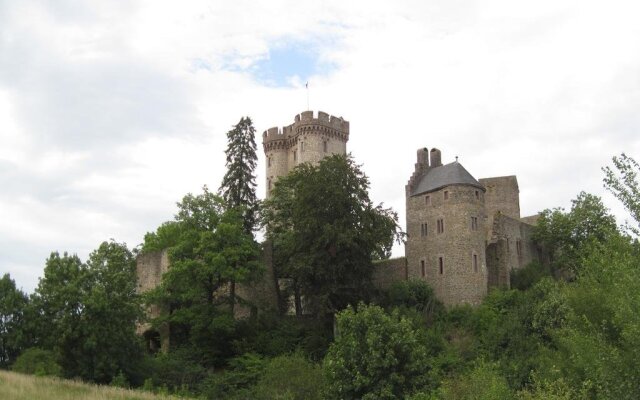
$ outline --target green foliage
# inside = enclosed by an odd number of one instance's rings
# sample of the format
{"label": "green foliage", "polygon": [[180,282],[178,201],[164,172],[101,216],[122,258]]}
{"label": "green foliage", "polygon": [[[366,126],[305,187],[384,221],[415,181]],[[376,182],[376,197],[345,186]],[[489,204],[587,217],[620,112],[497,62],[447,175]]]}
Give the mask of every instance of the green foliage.
{"label": "green foliage", "polygon": [[227,368],[221,373],[211,375],[204,380],[200,387],[201,392],[209,399],[240,398],[254,398],[254,396],[250,396],[251,389],[258,381],[265,368],[267,362],[259,355],[252,353],[246,353],[242,355],[231,359]]}
{"label": "green foliage", "polygon": [[164,223],[154,232],[149,232],[145,234],[141,251],[144,253],[159,251],[175,246],[178,241],[180,234],[181,224],[175,221],[169,221]]}
{"label": "green foliage", "polygon": [[391,210],[373,204],[368,196],[369,180],[350,157],[335,155],[324,159],[317,165],[304,163],[296,167],[288,176],[279,178],[264,207],[263,214],[267,237],[273,244],[277,277],[291,278],[296,300],[296,309],[299,314],[302,310],[300,295],[304,295],[305,307],[318,316],[339,310],[365,297],[370,287],[370,279],[372,272],[372,258],[383,258],[389,255],[394,240],[402,237],[397,221],[397,215]]}
{"label": "green foliage", "polygon": [[194,348],[186,347],[173,348],[169,353],[162,353],[153,358],[148,366],[151,377],[152,385],[145,382],[146,387],[153,386],[157,391],[166,393],[187,392],[198,393],[201,383],[208,375],[208,371],[198,361],[198,350]]}
{"label": "green foliage", "polygon": [[110,385],[112,386],[124,388],[129,388],[130,386],[128,380],[121,370],[117,375],[115,375],[111,381]]}
{"label": "green foliage", "polygon": [[25,314],[28,304],[28,297],[20,290],[16,288],[15,283],[7,273],[0,280],[0,368],[7,368],[16,358],[23,349],[27,342],[27,336],[25,318]]}
{"label": "green foliage", "polygon": [[500,373],[496,364],[488,363],[480,360],[475,368],[464,374],[445,381],[436,398],[444,400],[504,400],[513,399],[514,395],[509,388],[505,379]]}
{"label": "green foliage", "polygon": [[[147,235],[149,242],[143,248],[155,248],[157,243],[172,244],[168,249],[172,267],[163,276],[162,284],[147,294],[147,303],[160,305],[167,312],[153,322],[157,325],[167,322],[171,323],[172,342],[178,345],[189,344],[201,349],[203,363],[209,366],[220,365],[233,353],[228,343],[235,331],[235,324],[232,315],[237,299],[234,289],[236,283],[250,282],[258,278],[261,272],[260,249],[252,235],[244,230],[242,214],[236,209],[226,209],[222,198],[210,192],[205,185],[202,195],[187,194],[179,204],[175,223],[162,225],[155,235]],[[228,309],[222,310],[222,305],[228,305]]]}
{"label": "green foliage", "polygon": [[290,355],[283,355],[270,360],[256,385],[252,390],[253,398],[259,400],[281,399],[302,400],[318,400],[322,398],[322,392],[324,384],[322,371],[320,366],[309,361],[300,353],[295,353]]}
{"label": "green foliage", "polygon": [[224,176],[221,184],[220,191],[228,207],[242,211],[244,231],[250,234],[256,229],[256,215],[259,203],[256,194],[255,171],[257,160],[255,137],[255,129],[249,117],[242,117],[240,121],[227,133],[228,145],[225,151],[227,171]]}
{"label": "green foliage", "polygon": [[299,350],[315,361],[322,360],[333,338],[333,325],[322,320],[299,318],[273,313],[264,312],[259,314],[257,318],[238,321],[236,337],[233,343],[237,353],[253,352],[268,357],[273,357],[292,353]]}
{"label": "green foliage", "polygon": [[640,235],[640,183],[637,176],[640,172],[640,165],[632,158],[623,153],[618,157],[614,156],[612,160],[616,171],[608,166],[602,169],[605,173],[604,186],[620,201],[635,220],[638,226],[631,229],[636,235]]}
{"label": "green foliage", "polygon": [[542,212],[535,229],[533,238],[549,253],[554,267],[558,269],[567,269],[575,273],[579,273],[582,263],[582,259],[592,242],[604,243],[614,236],[619,234],[614,216],[610,215],[599,197],[582,192],[572,202],[572,207],[568,213],[560,208],[551,210],[547,209]]}
{"label": "green foliage", "polygon": [[523,268],[511,271],[510,278],[511,288],[521,290],[526,290],[530,288],[543,278],[552,276],[552,270],[546,265],[537,261],[532,261]]}
{"label": "green foliage", "polygon": [[413,279],[407,281],[397,282],[392,285],[388,292],[388,304],[393,307],[400,307],[414,309],[423,314],[427,320],[431,320],[438,314],[444,311],[444,306],[435,296],[433,289],[422,280]]}
{"label": "green foliage", "polygon": [[427,350],[418,332],[408,319],[400,317],[397,311],[388,316],[379,306],[368,306],[360,303],[357,311],[349,307],[337,315],[337,326],[338,334],[324,361],[324,368],[327,385],[327,396],[331,398],[352,399],[395,399],[414,392],[426,384],[426,375],[429,370]]}
{"label": "green foliage", "polygon": [[56,361],[55,354],[51,351],[35,348],[29,348],[22,353],[16,360],[11,369],[16,372],[17,372],[40,376],[62,376],[62,370]]}
{"label": "green foliage", "polygon": [[101,383],[109,383],[120,370],[129,375],[133,373],[142,356],[142,352],[135,334],[135,324],[141,314],[140,304],[135,292],[135,258],[125,245],[111,241],[102,243],[89,257],[88,262],[84,265],[76,255],[52,253],[46,263],[44,274],[33,297],[33,303],[39,314],[38,338],[43,347],[55,351],[66,377],[80,377],[86,380]]}

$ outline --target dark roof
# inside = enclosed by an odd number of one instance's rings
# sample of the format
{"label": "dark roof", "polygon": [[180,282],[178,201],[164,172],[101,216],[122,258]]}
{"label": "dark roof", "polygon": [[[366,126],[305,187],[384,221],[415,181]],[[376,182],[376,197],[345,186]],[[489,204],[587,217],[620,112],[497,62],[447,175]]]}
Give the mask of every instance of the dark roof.
{"label": "dark roof", "polygon": [[442,166],[429,168],[414,187],[411,194],[412,196],[435,191],[447,186],[454,185],[468,185],[476,187],[484,191],[485,189],[459,162],[453,162]]}

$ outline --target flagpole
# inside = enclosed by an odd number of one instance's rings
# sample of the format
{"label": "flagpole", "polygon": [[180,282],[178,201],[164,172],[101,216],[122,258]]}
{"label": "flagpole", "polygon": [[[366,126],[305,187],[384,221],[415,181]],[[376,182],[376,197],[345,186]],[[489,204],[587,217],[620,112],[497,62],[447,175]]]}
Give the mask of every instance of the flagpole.
{"label": "flagpole", "polygon": [[306,89],[307,99],[307,111],[311,110],[310,109],[309,104],[309,85],[308,80],[305,85]]}

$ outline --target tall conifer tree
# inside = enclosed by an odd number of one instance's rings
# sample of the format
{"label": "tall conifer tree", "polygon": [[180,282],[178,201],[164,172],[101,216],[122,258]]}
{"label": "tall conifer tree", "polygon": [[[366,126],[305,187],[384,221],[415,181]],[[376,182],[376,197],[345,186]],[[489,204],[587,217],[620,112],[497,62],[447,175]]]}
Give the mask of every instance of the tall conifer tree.
{"label": "tall conifer tree", "polygon": [[255,170],[257,162],[255,135],[255,129],[249,117],[242,117],[238,124],[227,133],[228,145],[225,152],[227,171],[220,186],[220,192],[229,208],[243,208],[244,228],[247,233],[253,234],[256,224],[256,217],[258,202],[256,195]]}

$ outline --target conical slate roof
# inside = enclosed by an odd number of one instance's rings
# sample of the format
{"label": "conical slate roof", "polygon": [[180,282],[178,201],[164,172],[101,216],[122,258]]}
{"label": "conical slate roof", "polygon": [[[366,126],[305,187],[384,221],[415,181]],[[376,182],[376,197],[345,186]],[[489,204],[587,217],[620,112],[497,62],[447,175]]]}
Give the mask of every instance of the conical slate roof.
{"label": "conical slate roof", "polygon": [[413,188],[411,195],[413,196],[438,190],[446,186],[455,185],[468,185],[476,187],[484,191],[485,189],[461,164],[456,161],[442,166],[429,168]]}

